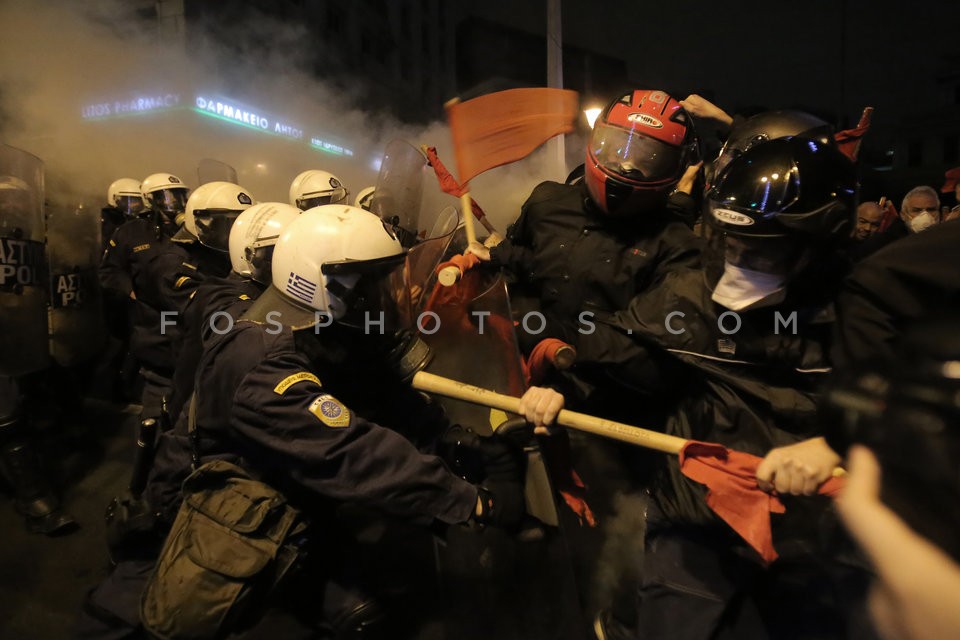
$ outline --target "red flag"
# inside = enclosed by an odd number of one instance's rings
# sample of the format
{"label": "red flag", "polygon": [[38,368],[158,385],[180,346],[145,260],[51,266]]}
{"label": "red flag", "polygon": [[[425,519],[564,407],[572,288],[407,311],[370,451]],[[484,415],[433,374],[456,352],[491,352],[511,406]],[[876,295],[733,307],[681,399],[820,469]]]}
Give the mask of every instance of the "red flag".
{"label": "red flag", "polygon": [[[467,190],[459,184],[439,158],[435,147],[429,147],[423,144],[421,148],[425,153],[428,159],[428,163],[434,170],[440,187],[443,192],[456,197],[462,196]],[[480,221],[484,221],[485,213],[476,201],[471,197],[472,210],[475,217]],[[493,231],[489,227],[488,231]]]}
{"label": "red flag", "polygon": [[854,162],[857,160],[862,138],[869,130],[871,122],[873,107],[866,107],[863,111],[857,127],[837,132],[834,137],[840,151]]}
{"label": "red flag", "polygon": [[951,193],[955,188],[958,182],[960,182],[960,167],[956,167],[945,171],[945,182],[941,190],[942,193]]}
{"label": "red flag", "polygon": [[[760,490],[756,478],[756,470],[762,459],[756,456],[731,450],[717,444],[689,441],[680,452],[680,465],[682,473],[689,478],[708,487],[707,504],[714,512],[737,532],[761,557],[765,563],[770,563],[778,557],[773,545],[770,518],[770,513],[783,513],[786,509],[778,497]],[[823,484],[818,491],[822,495],[834,496],[842,487],[843,479],[835,476]]]}
{"label": "red flag", "polygon": [[463,102],[448,103],[447,110],[461,183],[465,185],[475,176],[489,169],[518,160],[526,156],[553,136],[573,131],[578,105],[578,93],[569,90],[542,88],[510,89],[486,95]]}

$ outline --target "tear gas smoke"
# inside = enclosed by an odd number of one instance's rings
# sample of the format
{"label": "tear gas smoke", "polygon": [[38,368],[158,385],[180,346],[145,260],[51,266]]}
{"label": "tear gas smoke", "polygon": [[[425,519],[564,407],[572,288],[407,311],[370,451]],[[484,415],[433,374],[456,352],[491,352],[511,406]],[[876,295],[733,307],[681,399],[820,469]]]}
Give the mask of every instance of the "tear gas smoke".
{"label": "tear gas smoke", "polygon": [[[94,210],[105,203],[106,186],[119,177],[142,179],[153,172],[172,172],[193,188],[198,186],[197,164],[206,157],[224,162],[237,169],[238,181],[260,201],[287,201],[291,179],[304,169],[325,169],[337,175],[354,195],[377,180],[377,161],[386,143],[395,138],[437,147],[440,156],[455,173],[454,156],[447,126],[438,122],[425,127],[406,126],[381,112],[363,112],[349,106],[363,92],[360,79],[355,88],[332,87],[302,70],[310,65],[302,43],[311,36],[303,25],[264,17],[229,24],[229,49],[218,45],[199,25],[188,22],[182,38],[163,35],[151,3],[124,3],[114,0],[88,2],[7,0],[0,9],[0,141],[38,155],[46,164],[47,200],[83,198]],[[472,193],[501,232],[512,222],[533,186],[544,179],[562,180],[565,175],[547,175],[542,151],[519,163],[494,170],[472,181]],[[456,200],[439,192],[432,175],[425,175],[424,206],[438,210]],[[328,150],[350,149],[352,156],[322,151],[325,142]],[[222,108],[233,108],[245,114],[227,117]],[[219,113],[214,103],[223,100]]]}

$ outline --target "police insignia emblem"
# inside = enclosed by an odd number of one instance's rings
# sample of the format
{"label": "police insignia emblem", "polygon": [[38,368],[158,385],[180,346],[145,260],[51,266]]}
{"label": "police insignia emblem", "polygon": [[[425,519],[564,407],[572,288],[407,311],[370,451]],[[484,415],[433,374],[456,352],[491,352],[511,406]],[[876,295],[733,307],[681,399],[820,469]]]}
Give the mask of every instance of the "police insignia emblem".
{"label": "police insignia emblem", "polygon": [[309,407],[309,411],[325,424],[331,427],[344,427],[348,425],[350,421],[350,411],[345,406],[332,396],[327,394],[322,394],[315,399]]}

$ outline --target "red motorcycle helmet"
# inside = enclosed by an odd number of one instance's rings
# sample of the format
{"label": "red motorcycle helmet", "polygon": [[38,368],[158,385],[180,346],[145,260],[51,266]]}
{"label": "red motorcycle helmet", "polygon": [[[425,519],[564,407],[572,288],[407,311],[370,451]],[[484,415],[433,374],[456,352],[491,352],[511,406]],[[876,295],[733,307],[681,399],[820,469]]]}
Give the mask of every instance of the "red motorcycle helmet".
{"label": "red motorcycle helmet", "polygon": [[611,215],[629,215],[661,208],[688,166],[699,160],[699,142],[694,130],[692,120],[675,98],[660,90],[634,90],[613,100],[598,117],[587,150],[584,179],[591,197],[601,210]]}

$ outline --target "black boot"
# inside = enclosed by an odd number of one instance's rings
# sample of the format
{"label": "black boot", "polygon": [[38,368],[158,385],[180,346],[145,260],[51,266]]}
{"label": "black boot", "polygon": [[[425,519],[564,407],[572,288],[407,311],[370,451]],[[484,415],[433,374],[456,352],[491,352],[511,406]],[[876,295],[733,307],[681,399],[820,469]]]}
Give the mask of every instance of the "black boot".
{"label": "black boot", "polygon": [[25,516],[27,530],[32,533],[51,535],[65,534],[76,529],[77,525],[73,518],[61,510],[59,500],[52,491],[41,470],[39,458],[33,444],[24,438],[20,437],[4,444],[0,453],[0,469],[14,490],[15,496],[15,505],[18,512]]}

